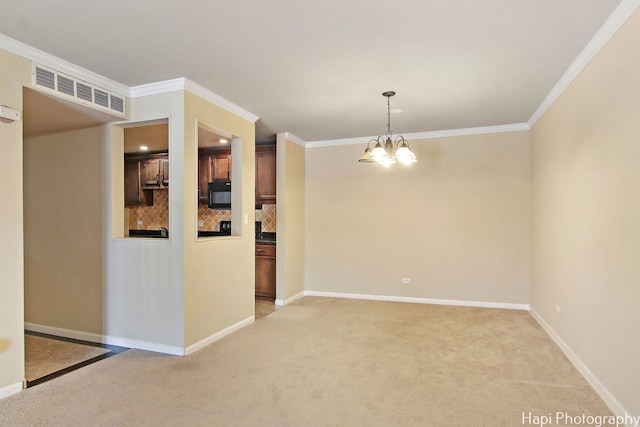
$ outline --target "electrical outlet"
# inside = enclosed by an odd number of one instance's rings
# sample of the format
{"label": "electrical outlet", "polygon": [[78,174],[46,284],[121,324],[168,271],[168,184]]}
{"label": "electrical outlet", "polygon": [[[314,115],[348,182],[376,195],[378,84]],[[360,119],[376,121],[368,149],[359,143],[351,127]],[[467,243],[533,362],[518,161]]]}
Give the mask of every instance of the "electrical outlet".
{"label": "electrical outlet", "polygon": [[137,225],[143,225],[143,221],[141,220],[137,220]]}
{"label": "electrical outlet", "polygon": [[560,305],[556,304],[555,307],[555,311],[558,313],[560,313],[561,309],[560,310]]}
{"label": "electrical outlet", "polygon": [[402,278],[401,281],[402,284],[409,284],[411,283],[411,279],[409,278]]}
{"label": "electrical outlet", "polygon": [[202,220],[198,220],[198,226],[200,227],[204,226],[204,221]]}

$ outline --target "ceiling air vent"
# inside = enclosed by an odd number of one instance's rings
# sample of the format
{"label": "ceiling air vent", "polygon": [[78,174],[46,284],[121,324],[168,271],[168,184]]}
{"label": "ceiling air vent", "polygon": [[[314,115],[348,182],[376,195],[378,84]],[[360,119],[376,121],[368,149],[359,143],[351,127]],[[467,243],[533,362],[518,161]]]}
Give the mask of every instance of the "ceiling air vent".
{"label": "ceiling air vent", "polygon": [[91,87],[81,83],[77,82],[76,84],[77,90],[77,94],[76,96],[80,99],[85,100],[83,101],[93,102],[93,91]]}
{"label": "ceiling air vent", "polygon": [[65,99],[69,99],[100,110],[106,111],[119,117],[126,118],[126,97],[113,93],[108,90],[88,82],[77,79],[52,69],[37,64],[33,64],[33,71],[32,86],[61,97]]}
{"label": "ceiling air vent", "polygon": [[63,76],[59,75],[57,77],[58,91],[66,94],[71,96],[75,96],[74,83],[74,81]]}
{"label": "ceiling air vent", "polygon": [[36,84],[50,89],[55,89],[54,73],[44,69],[40,68],[36,68],[36,75],[35,73]]}

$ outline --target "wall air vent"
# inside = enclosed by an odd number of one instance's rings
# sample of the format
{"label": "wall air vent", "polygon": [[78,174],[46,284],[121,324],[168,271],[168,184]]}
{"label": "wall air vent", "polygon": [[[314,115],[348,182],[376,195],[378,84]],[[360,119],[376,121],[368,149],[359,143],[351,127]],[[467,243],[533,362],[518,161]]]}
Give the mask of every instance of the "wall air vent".
{"label": "wall air vent", "polygon": [[126,113],[126,97],[119,95],[108,90],[88,82],[77,79],[47,67],[42,66],[34,63],[32,73],[32,88],[41,89],[49,93],[101,110],[122,118],[127,118]]}

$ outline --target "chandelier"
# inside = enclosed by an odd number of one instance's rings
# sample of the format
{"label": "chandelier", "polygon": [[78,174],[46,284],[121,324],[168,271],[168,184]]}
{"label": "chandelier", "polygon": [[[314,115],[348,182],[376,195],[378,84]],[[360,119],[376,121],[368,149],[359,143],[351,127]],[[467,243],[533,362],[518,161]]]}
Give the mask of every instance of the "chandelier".
{"label": "chandelier", "polygon": [[[396,92],[390,91],[385,91],[382,95],[387,98],[388,121],[387,122],[387,133],[369,141],[365,150],[359,161],[365,163],[377,163],[382,165],[388,167],[397,162],[408,165],[417,161],[416,157],[409,147],[408,141],[403,136],[399,135],[393,141],[393,136],[390,125],[390,97],[394,96]],[[373,142],[375,144],[373,149],[370,147]]]}

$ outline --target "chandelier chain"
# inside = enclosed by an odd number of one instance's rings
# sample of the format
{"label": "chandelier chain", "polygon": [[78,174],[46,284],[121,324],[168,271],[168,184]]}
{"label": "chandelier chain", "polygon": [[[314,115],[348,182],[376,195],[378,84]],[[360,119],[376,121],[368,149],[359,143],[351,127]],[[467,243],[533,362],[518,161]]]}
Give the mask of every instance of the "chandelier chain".
{"label": "chandelier chain", "polygon": [[389,137],[392,135],[390,125],[390,96],[387,96],[388,111],[388,115],[387,130],[388,128],[387,136]]}

